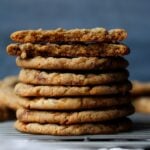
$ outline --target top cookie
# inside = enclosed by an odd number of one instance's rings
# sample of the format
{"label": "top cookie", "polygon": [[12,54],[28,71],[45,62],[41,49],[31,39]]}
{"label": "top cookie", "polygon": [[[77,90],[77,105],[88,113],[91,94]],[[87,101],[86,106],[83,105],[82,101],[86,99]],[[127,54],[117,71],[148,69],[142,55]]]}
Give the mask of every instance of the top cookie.
{"label": "top cookie", "polygon": [[66,42],[108,42],[113,41],[113,42],[125,40],[127,36],[127,32],[123,29],[114,29],[107,31],[106,29],[102,28],[84,29],[71,29],[67,30],[59,28],[58,29],[50,30],[41,30],[43,29],[35,30],[27,30],[17,31],[11,34],[11,39],[16,42],[25,43],[29,42],[32,43],[43,43],[51,42],[49,43]]}

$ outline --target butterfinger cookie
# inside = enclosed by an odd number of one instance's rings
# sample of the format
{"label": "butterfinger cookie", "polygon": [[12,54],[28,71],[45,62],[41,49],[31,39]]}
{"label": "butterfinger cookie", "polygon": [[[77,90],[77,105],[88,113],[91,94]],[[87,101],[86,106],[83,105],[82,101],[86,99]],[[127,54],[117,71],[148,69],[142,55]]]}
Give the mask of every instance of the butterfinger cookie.
{"label": "butterfinger cookie", "polygon": [[91,110],[75,112],[62,112],[46,111],[42,111],[30,110],[21,108],[17,110],[17,119],[22,122],[33,123],[31,122],[44,124],[46,123],[59,124],[60,124],[64,125],[86,123],[98,122],[103,121],[112,120],[118,118],[119,118],[132,114],[134,111],[134,109],[132,105],[128,105],[130,106],[126,106],[115,108],[111,108],[99,110]]}
{"label": "butterfinger cookie", "polygon": [[105,43],[93,44],[62,44],[64,45],[56,44],[51,44],[49,43],[44,45],[40,44],[36,44],[28,43],[21,44],[15,43],[17,44],[11,44],[7,46],[7,51],[9,55],[18,56],[19,56],[24,59],[25,58],[30,58],[38,56],[47,57],[79,57],[83,56],[88,57],[97,57],[102,56],[100,57],[113,56],[120,56],[127,55],[130,51],[128,47],[122,44],[109,44]]}
{"label": "butterfinger cookie", "polygon": [[38,56],[39,57],[37,57],[30,59],[22,59],[19,57],[17,57],[16,62],[19,67],[31,69],[39,69],[56,70],[93,70],[91,69],[100,70],[105,70],[109,69],[110,70],[126,68],[128,65],[128,61],[121,57],[97,58],[98,57],[86,57],[68,58],[56,58],[50,57],[46,58]]}
{"label": "butterfinger cookie", "polygon": [[116,94],[124,94],[128,92],[131,88],[132,87],[130,82],[124,82],[126,83],[110,85],[92,86],[85,86],[81,87],[75,86],[39,86],[31,85],[22,83],[18,83],[15,88],[15,91],[18,95],[27,97],[32,96],[44,96],[51,97],[68,96],[94,96],[99,95]]}
{"label": "butterfinger cookie", "polygon": [[14,110],[18,109],[19,107],[18,101],[18,97],[16,95],[15,97],[14,91],[14,87],[18,81],[17,77],[15,76],[10,76],[12,77],[8,77],[3,80],[2,81],[1,85],[0,86],[0,102],[6,106],[6,107],[11,109]]}
{"label": "butterfinger cookie", "polygon": [[48,124],[30,123],[25,123],[18,121],[16,121],[15,126],[16,129],[22,132],[36,134],[54,135],[68,136],[75,135],[96,134],[109,134],[121,132],[131,129],[132,125],[132,121],[126,118],[123,118],[118,120],[113,121],[97,123],[94,124],[90,123],[82,124],[70,125],[66,125]]}
{"label": "butterfinger cookie", "polygon": [[83,73],[85,74],[78,73],[54,72],[42,71],[31,69],[22,69],[19,74],[19,80],[24,83],[39,85],[81,85],[79,86],[88,85],[93,85],[106,84],[115,82],[119,82],[127,80],[129,75],[127,71],[125,70],[120,71],[116,72],[108,73],[96,73],[98,74],[90,73]]}
{"label": "butterfinger cookie", "polygon": [[150,97],[150,83],[149,82],[145,82],[144,84],[144,82],[136,81],[132,81],[133,88],[132,89],[131,94],[134,96],[138,96],[142,95],[140,96],[144,95],[142,96],[149,95]]}
{"label": "butterfinger cookie", "polygon": [[103,28],[84,29],[73,29],[67,30],[59,28],[58,29],[52,30],[41,30],[43,29],[35,30],[27,30],[17,31],[11,34],[11,39],[16,42],[25,43],[29,42],[30,43],[42,43],[40,42],[49,43],[68,42],[98,42],[115,41],[119,41],[124,40],[127,36],[127,32],[123,29],[113,29],[109,31]]}
{"label": "butterfinger cookie", "polygon": [[19,104],[23,107],[27,109],[44,110],[80,110],[102,108],[110,107],[115,106],[119,106],[127,104],[129,104],[131,101],[130,97],[126,96],[107,96],[105,97],[80,97],[72,98],[74,97],[58,98],[49,98],[39,97],[31,99],[32,98],[26,98],[20,97]]}

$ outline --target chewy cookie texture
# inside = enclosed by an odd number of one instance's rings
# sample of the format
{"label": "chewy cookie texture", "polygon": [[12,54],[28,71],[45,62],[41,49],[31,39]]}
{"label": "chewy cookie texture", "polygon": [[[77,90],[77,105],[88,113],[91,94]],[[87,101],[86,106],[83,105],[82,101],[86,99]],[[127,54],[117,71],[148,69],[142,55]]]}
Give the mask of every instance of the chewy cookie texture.
{"label": "chewy cookie texture", "polygon": [[92,73],[88,73],[81,71],[77,73],[67,72],[57,72],[45,71],[41,71],[33,69],[22,69],[20,72],[19,76],[19,80],[24,83],[38,85],[77,85],[81,86],[90,85],[97,85],[110,84],[114,82],[119,82],[124,81],[128,79],[129,74],[127,70],[123,70],[112,72],[104,72],[104,73],[96,71]]}
{"label": "chewy cookie texture", "polygon": [[126,118],[122,118],[122,119],[110,121],[109,122],[91,123],[77,124],[67,125],[49,124],[31,123],[25,123],[18,120],[16,121],[15,125],[16,129],[22,132],[36,134],[52,135],[67,136],[77,135],[94,134],[112,134],[120,132],[124,132],[130,130],[132,127],[132,123],[130,119]]}
{"label": "chewy cookie texture", "polygon": [[112,108],[111,107],[106,109],[96,110],[90,110],[74,112],[63,112],[43,111],[29,110],[23,109],[19,109],[17,112],[17,117],[20,121],[29,123],[31,122],[44,124],[47,123],[59,124],[64,125],[70,124],[87,123],[100,122],[104,121],[111,120],[123,117],[133,113],[134,111],[134,110],[133,106],[128,105],[123,107],[123,106]]}
{"label": "chewy cookie texture", "polygon": [[109,96],[104,96],[98,97],[100,96],[90,97],[72,97],[54,98],[48,98],[42,97],[28,98],[18,97],[20,98],[19,103],[23,108],[31,110],[54,110],[61,111],[59,110],[67,111],[71,110],[69,111],[77,110],[75,111],[82,110],[89,110],[102,108],[106,108],[120,106],[130,104],[131,100],[129,96],[123,96],[116,95],[118,96],[113,96],[107,97]]}
{"label": "chewy cookie texture", "polygon": [[96,134],[106,134],[122,132],[131,129],[133,123],[125,117],[135,112],[131,103],[130,92],[132,85],[128,80],[129,74],[126,69],[130,63],[123,57],[131,52],[128,46],[120,42],[127,38],[127,32],[123,29],[114,29],[108,30],[104,28],[82,29],[60,29],[48,30],[27,30],[17,31],[11,34],[11,39],[15,42],[7,46],[7,51],[9,55],[16,56],[16,62],[17,66],[22,68],[19,74],[19,83],[14,87],[15,95],[18,99],[18,103],[21,108],[17,109],[17,120],[15,124],[16,129],[22,132],[37,134],[56,135],[62,135],[66,136],[71,135]]}
{"label": "chewy cookie texture", "polygon": [[132,87],[130,82],[128,81],[124,82],[126,83],[122,83],[113,85],[108,85],[90,86],[55,86],[37,85],[31,85],[22,83],[18,83],[15,88],[15,92],[20,96],[29,97],[35,96],[35,97],[39,96],[44,97],[58,97],[63,96],[61,97],[72,96],[92,96],[116,94],[120,94],[125,95],[131,88]]}
{"label": "chewy cookie texture", "polygon": [[81,56],[88,57],[97,57],[116,56],[121,56],[129,54],[130,50],[126,45],[120,44],[101,43],[97,44],[69,44],[50,44],[52,43],[44,44],[39,44],[25,43],[21,44],[15,43],[17,44],[12,44],[8,45],[7,50],[8,54],[15,56],[19,56],[24,59],[25,58],[32,58],[37,56],[48,57],[52,57],[50,56],[57,57],[83,57]]}
{"label": "chewy cookie texture", "polygon": [[50,57],[44,58],[46,57],[37,56],[37,57],[26,59],[22,59],[19,57],[17,57],[16,62],[17,66],[24,68],[30,69],[34,69],[53,70],[74,70],[76,73],[76,70],[102,70],[100,71],[107,70],[112,70],[123,69],[127,67],[128,65],[128,61],[121,57],[114,57],[116,58],[110,57],[104,57],[100,58],[96,57],[84,57],[66,58],[58,58]]}
{"label": "chewy cookie texture", "polygon": [[16,42],[25,43],[29,42],[32,43],[49,43],[66,42],[111,42],[111,41],[115,42],[124,40],[127,36],[127,32],[123,29],[117,29],[107,30],[103,28],[84,29],[73,29],[67,30],[59,28],[58,29],[50,30],[41,30],[43,29],[35,30],[29,30],[17,31],[11,34],[11,39]]}

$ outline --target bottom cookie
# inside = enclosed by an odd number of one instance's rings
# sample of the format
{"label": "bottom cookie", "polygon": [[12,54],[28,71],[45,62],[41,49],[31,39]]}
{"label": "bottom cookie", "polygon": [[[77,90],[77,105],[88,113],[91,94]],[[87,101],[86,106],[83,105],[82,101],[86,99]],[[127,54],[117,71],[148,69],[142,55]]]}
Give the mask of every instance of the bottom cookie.
{"label": "bottom cookie", "polygon": [[77,135],[81,135],[92,134],[90,135],[99,134],[110,134],[127,131],[127,130],[131,129],[132,125],[132,123],[130,119],[126,118],[123,118],[119,120],[110,121],[108,122],[91,124],[91,123],[84,124],[66,125],[47,124],[31,123],[25,123],[18,121],[16,121],[15,126],[16,129],[22,132],[36,134],[54,135],[66,136]]}

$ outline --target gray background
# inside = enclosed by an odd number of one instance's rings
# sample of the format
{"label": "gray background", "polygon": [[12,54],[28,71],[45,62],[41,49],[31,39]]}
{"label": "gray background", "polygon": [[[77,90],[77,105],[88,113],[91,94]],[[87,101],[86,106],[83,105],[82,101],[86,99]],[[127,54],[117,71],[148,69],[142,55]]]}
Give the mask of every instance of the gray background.
{"label": "gray background", "polygon": [[15,64],[15,58],[11,57],[6,54],[5,47],[11,42],[9,38],[10,33],[16,30],[27,29],[34,29],[41,28],[45,29],[61,27],[66,28],[89,28],[102,26],[108,28],[115,28],[120,27],[125,28],[128,32],[129,36],[125,43],[130,46],[131,50],[131,55],[126,57],[130,62],[130,79],[136,79],[146,81],[150,80],[150,71],[149,67],[150,63],[150,24],[150,0],[127,0],[123,1],[119,0],[59,0],[0,0],[0,78],[10,74],[14,74],[18,73],[18,69]]}

